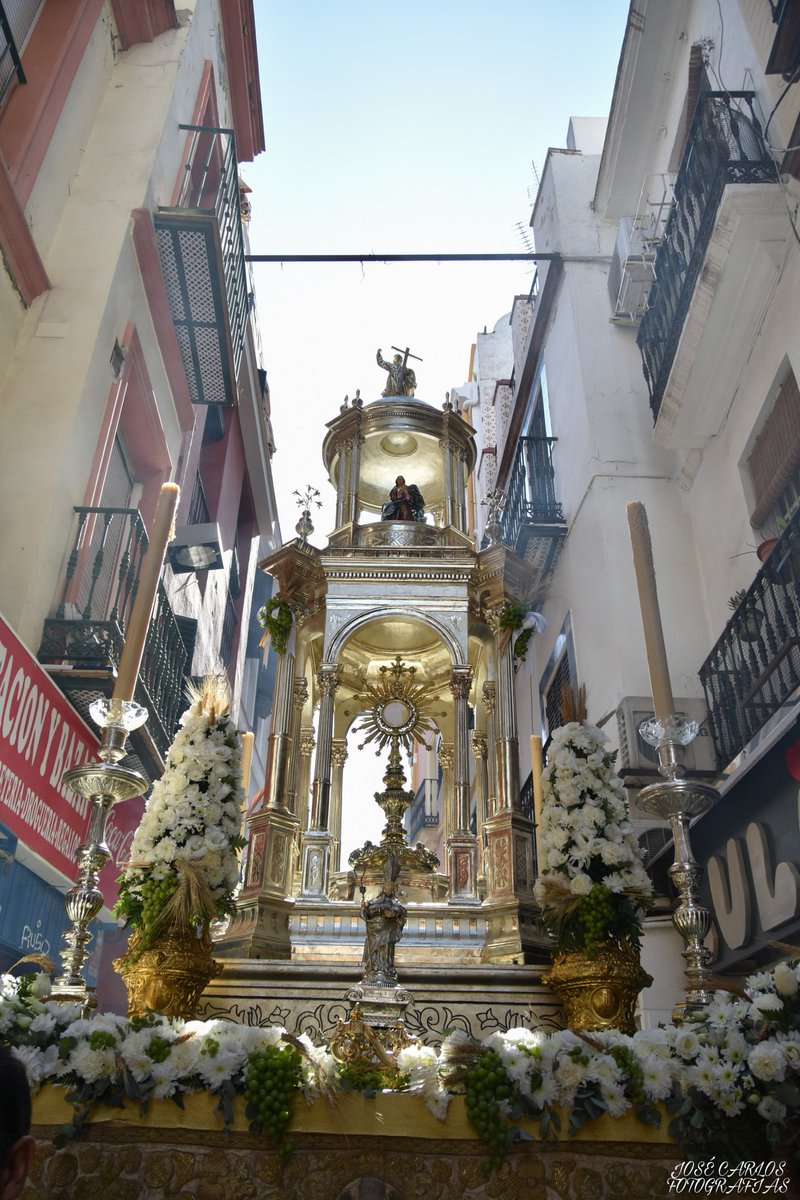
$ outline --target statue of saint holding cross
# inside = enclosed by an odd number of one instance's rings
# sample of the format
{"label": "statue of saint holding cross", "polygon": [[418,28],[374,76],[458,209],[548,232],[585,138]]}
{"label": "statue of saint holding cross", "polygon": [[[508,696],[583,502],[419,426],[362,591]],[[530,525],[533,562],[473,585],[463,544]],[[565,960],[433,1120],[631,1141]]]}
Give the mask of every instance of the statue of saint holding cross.
{"label": "statue of saint holding cross", "polygon": [[[377,364],[388,372],[386,385],[382,393],[383,397],[406,396],[414,396],[416,384],[415,372],[406,365],[409,357],[422,361],[418,356],[411,355],[408,347],[403,351],[396,353],[391,363],[384,360],[380,348],[377,352]],[[397,346],[391,349],[398,350]]]}

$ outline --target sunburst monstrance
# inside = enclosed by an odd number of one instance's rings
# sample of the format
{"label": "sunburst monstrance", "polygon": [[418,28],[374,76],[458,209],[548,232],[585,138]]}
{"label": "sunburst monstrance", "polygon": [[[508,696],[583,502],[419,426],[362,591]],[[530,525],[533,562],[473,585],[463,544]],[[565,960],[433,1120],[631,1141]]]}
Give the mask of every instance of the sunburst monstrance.
{"label": "sunburst monstrance", "polygon": [[375,799],[388,816],[380,846],[375,847],[368,843],[350,856],[350,862],[358,869],[382,864],[389,853],[395,853],[402,865],[428,871],[438,866],[438,858],[422,846],[412,851],[408,844],[402,822],[404,814],[414,798],[414,792],[405,790],[405,776],[401,762],[400,745],[408,752],[416,742],[428,748],[426,738],[436,730],[435,717],[434,703],[439,699],[439,686],[415,681],[416,667],[405,665],[399,654],[391,664],[379,667],[380,679],[374,684],[367,684],[356,700],[371,705],[360,717],[353,731],[367,734],[359,749],[376,742],[378,756],[388,743],[390,749],[388,766],[384,777],[385,791],[375,794]]}
{"label": "sunburst monstrance", "polygon": [[354,698],[358,701],[372,705],[363,713],[353,731],[368,734],[358,748],[377,742],[376,754],[380,754],[388,743],[401,745],[408,753],[415,742],[428,748],[426,738],[436,730],[432,705],[439,697],[440,687],[415,681],[416,667],[405,665],[398,654],[391,664],[379,667],[380,679],[376,684],[366,684],[365,689]]}

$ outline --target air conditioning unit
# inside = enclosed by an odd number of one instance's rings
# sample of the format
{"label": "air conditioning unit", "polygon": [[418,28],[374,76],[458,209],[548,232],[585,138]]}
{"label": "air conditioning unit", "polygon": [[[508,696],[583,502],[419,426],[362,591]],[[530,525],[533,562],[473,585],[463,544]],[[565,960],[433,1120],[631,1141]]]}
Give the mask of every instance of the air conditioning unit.
{"label": "air conditioning unit", "polygon": [[654,270],[655,254],[650,243],[645,241],[630,215],[620,220],[608,281],[609,291],[613,307],[612,320],[618,323],[638,323],[646,310],[649,293],[655,279]]}
{"label": "air conditioning unit", "polygon": [[[623,698],[616,712],[619,747],[616,767],[628,787],[643,787],[658,778],[658,761],[656,749],[643,740],[639,732],[640,725],[654,715],[651,697],[628,696]],[[699,727],[698,736],[685,748],[684,761],[687,771],[711,777],[718,775],[714,744],[708,724],[707,706],[704,700],[684,698],[675,700],[677,715],[696,721]]]}

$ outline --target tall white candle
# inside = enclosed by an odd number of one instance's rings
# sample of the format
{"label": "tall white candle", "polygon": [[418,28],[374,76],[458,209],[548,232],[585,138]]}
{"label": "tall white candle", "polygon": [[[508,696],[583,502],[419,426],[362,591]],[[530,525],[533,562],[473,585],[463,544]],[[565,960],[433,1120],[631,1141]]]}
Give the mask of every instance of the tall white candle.
{"label": "tall white candle", "polygon": [[542,798],[543,749],[541,736],[531,734],[530,741],[531,764],[532,774],[534,809],[534,819],[538,831],[541,822]]}
{"label": "tall white candle", "polygon": [[644,634],[655,716],[661,723],[674,714],[675,709],[670,680],[656,585],[656,579],[649,528],[645,508],[640,502],[630,502],[626,507]]}
{"label": "tall white candle", "polygon": [[250,777],[254,744],[254,734],[249,731],[241,734],[241,761],[242,781],[245,809],[247,804]]}
{"label": "tall white candle", "polygon": [[543,764],[543,749],[541,735],[531,735],[530,742],[531,765],[533,789],[534,821],[534,835],[537,848],[538,866],[539,874],[545,868],[540,855],[542,832],[541,827],[543,792],[542,778]]}
{"label": "tall white candle", "polygon": [[164,483],[161,488],[150,541],[141,566],[134,605],[128,625],[113,694],[115,700],[132,700],[134,693],[167,545],[172,535],[173,520],[180,492],[178,485],[174,483]]}

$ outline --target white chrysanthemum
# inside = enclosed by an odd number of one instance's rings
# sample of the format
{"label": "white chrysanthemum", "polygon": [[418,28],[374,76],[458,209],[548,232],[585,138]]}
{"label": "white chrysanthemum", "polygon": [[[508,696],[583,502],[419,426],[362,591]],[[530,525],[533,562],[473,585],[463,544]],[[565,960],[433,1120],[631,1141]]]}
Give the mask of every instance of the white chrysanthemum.
{"label": "white chrysanthemum", "polygon": [[756,972],[748,978],[746,990],[748,995],[752,997],[757,993],[761,991],[774,989],[774,980],[772,975],[769,971]]}
{"label": "white chrysanthemum", "polygon": [[787,1112],[786,1105],[769,1094],[761,1100],[757,1107],[757,1111],[762,1118],[769,1122],[781,1122],[785,1119]]}
{"label": "white chrysanthemum", "polygon": [[207,1054],[201,1054],[197,1064],[197,1071],[209,1088],[214,1090],[227,1081],[240,1069],[246,1059],[244,1055],[231,1051],[224,1051],[221,1047],[213,1057]]}
{"label": "white chrysanthemum", "polygon": [[603,1085],[617,1084],[620,1079],[621,1071],[615,1060],[609,1055],[594,1055],[591,1059],[587,1071],[587,1078],[595,1081]]}
{"label": "white chrysanthemum", "polygon": [[20,1046],[12,1047],[12,1053],[24,1064],[29,1086],[34,1093],[39,1088],[42,1082],[54,1073],[59,1063],[58,1049],[57,1045],[52,1045],[43,1050],[30,1046]]}
{"label": "white chrysanthemum", "polygon": [[92,1083],[104,1077],[112,1075],[115,1067],[115,1055],[114,1050],[110,1049],[93,1050],[87,1042],[81,1042],[72,1050],[66,1065],[66,1071],[75,1073],[88,1083]]}
{"label": "white chrysanthemum", "polygon": [[580,896],[589,894],[594,886],[591,877],[584,872],[579,872],[574,875],[570,881],[570,890],[572,894]]}
{"label": "white chrysanthemum", "polygon": [[682,1059],[687,1061],[694,1058],[700,1052],[701,1044],[697,1034],[692,1029],[682,1028],[677,1030],[673,1043],[675,1051]]}
{"label": "white chrysanthemum", "polygon": [[776,991],[781,996],[787,998],[791,998],[797,995],[800,988],[796,971],[789,963],[784,962],[778,964],[775,968],[773,974]]}
{"label": "white chrysanthemum", "polygon": [[657,1101],[665,1099],[670,1093],[672,1086],[672,1070],[669,1062],[658,1056],[651,1054],[640,1060],[643,1076],[643,1085],[645,1093],[650,1100]]}
{"label": "white chrysanthemum", "polygon": [[552,1074],[543,1075],[541,1086],[530,1093],[530,1100],[535,1107],[541,1109],[555,1101],[558,1095],[558,1086]]}
{"label": "white chrysanthemum", "polygon": [[631,1105],[625,1095],[623,1085],[603,1081],[600,1088],[601,1098],[611,1116],[616,1117],[622,1116]]}
{"label": "white chrysanthemum", "polygon": [[671,1039],[668,1031],[661,1027],[637,1032],[632,1039],[635,1051],[638,1055],[654,1055],[661,1058],[670,1059],[671,1055]]}
{"label": "white chrysanthemum", "polygon": [[765,1041],[756,1045],[750,1052],[747,1059],[748,1068],[756,1078],[763,1081],[780,1081],[785,1077],[786,1069],[786,1060],[782,1046],[778,1043],[770,1041]]}
{"label": "white chrysanthemum", "polygon": [[55,1030],[57,1023],[56,1017],[53,1013],[45,1012],[37,1015],[30,1024],[29,1031],[32,1034],[42,1034],[46,1035],[50,1034]]}
{"label": "white chrysanthemum", "polygon": [[750,1015],[755,1021],[763,1018],[765,1014],[782,1012],[784,1007],[783,1001],[780,996],[773,993],[767,992],[756,996],[753,1000],[750,1006]]}
{"label": "white chrysanthemum", "polygon": [[587,1074],[587,1069],[578,1059],[565,1055],[559,1058],[555,1066],[553,1073],[555,1079],[560,1088],[567,1094],[574,1091],[585,1079]]}
{"label": "white chrysanthemum", "polygon": [[780,1038],[780,1042],[787,1065],[794,1071],[800,1073],[800,1034],[795,1033]]}

